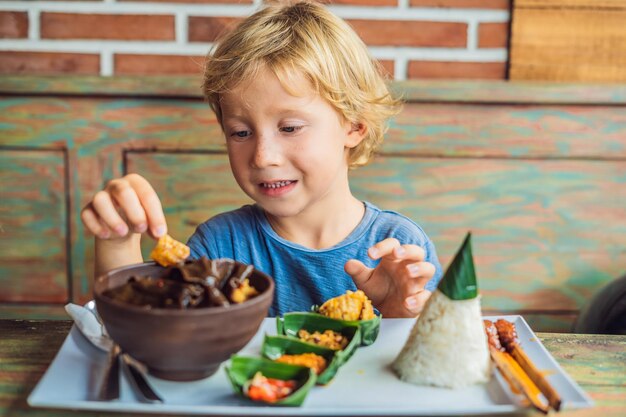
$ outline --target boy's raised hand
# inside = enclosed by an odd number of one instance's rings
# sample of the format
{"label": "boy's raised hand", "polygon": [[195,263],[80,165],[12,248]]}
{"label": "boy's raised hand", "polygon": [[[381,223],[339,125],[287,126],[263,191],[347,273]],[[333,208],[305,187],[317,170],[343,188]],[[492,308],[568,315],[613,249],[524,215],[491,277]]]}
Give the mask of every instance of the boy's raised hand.
{"label": "boy's raised hand", "polygon": [[432,278],[435,272],[435,265],[424,261],[425,251],[417,245],[401,245],[396,238],[388,238],[369,248],[368,254],[371,259],[380,259],[379,264],[374,268],[369,268],[359,261],[354,259],[349,260],[344,267],[345,271],[350,275],[359,289],[363,290],[372,301],[373,305],[386,317],[414,317],[421,312],[431,292],[424,289],[425,284]]}
{"label": "boy's raised hand", "polygon": [[142,233],[147,232],[155,239],[167,233],[167,227],[161,203],[155,191],[146,179],[137,174],[129,174],[123,177],[109,181],[103,190],[96,193],[92,199],[83,209],[81,213],[81,219],[88,230],[101,240],[126,240],[132,233],[128,232]]}

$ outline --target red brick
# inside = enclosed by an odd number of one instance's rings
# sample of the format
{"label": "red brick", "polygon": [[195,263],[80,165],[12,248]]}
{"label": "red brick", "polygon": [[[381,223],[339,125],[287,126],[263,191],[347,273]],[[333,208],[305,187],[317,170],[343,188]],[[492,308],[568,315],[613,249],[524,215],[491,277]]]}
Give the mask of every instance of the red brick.
{"label": "red brick", "polygon": [[410,61],[408,67],[408,79],[427,78],[452,79],[506,79],[506,62],[489,62],[485,63],[463,62],[414,61]]}
{"label": "red brick", "polygon": [[212,42],[218,39],[223,34],[227,32],[235,26],[243,18],[227,17],[207,17],[189,16],[188,35],[189,42]]}
{"label": "red brick", "polygon": [[473,8],[496,9],[510,9],[511,4],[511,0],[410,0],[410,7],[429,7],[452,8]]}
{"label": "red brick", "polygon": [[321,0],[320,3],[331,5],[343,5],[366,6],[395,6],[399,5],[397,0]]}
{"label": "red brick", "polygon": [[175,40],[174,16],[168,15],[129,15],[95,14],[52,13],[46,12],[41,14],[41,38],[46,39],[102,39],[125,40]]}
{"label": "red brick", "polygon": [[28,15],[24,12],[16,12],[2,11],[0,14],[0,38],[26,38],[28,34]]}
{"label": "red brick", "polygon": [[139,2],[162,3],[176,3],[199,4],[241,4],[243,5],[248,4],[252,4],[252,0],[116,0],[119,2]]}
{"label": "red brick", "polygon": [[88,74],[96,75],[100,73],[100,56],[95,54],[37,52],[2,51],[0,54],[0,73],[7,74]]}
{"label": "red brick", "polygon": [[454,22],[401,21],[361,20],[350,20],[348,21],[366,44],[371,45],[429,47],[466,47],[467,39],[467,24]]}
{"label": "red brick", "polygon": [[509,22],[505,23],[481,23],[478,28],[479,32],[479,42],[478,44],[479,48],[505,48],[508,46],[509,30]]}
{"label": "red brick", "polygon": [[114,54],[114,73],[117,75],[184,75],[196,75],[201,76],[203,71],[204,56],[158,55],[122,54]]}

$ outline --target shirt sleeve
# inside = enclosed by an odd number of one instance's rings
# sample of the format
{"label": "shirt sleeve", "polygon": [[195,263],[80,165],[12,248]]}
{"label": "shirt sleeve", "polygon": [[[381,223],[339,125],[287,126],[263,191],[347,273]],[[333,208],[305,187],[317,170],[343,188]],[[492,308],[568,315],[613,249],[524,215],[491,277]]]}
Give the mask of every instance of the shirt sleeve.
{"label": "shirt sleeve", "polygon": [[424,247],[426,254],[425,261],[431,263],[435,266],[435,273],[425,286],[425,289],[433,292],[437,287],[443,275],[443,270],[437,255],[435,247],[432,241],[427,237],[426,243]]}

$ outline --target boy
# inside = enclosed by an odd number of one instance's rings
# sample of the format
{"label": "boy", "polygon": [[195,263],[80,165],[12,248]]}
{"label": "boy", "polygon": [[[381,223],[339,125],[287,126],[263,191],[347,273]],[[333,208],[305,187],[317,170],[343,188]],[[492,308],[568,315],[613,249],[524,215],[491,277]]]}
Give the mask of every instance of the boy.
{"label": "boy", "polygon": [[[249,17],[221,40],[206,60],[203,90],[223,129],[232,172],[238,184],[256,203],[215,217],[200,225],[188,242],[193,257],[229,258],[253,265],[276,279],[276,291],[270,315],[306,310],[348,290],[362,289],[385,317],[411,317],[419,313],[441,276],[441,269],[433,244],[418,225],[397,213],[384,211],[354,197],[349,189],[348,170],[366,163],[381,142],[387,119],[399,111],[399,102],[392,98],[361,40],[346,23],[317,3],[299,2],[292,5],[269,6]],[[82,219],[87,228],[96,235],[96,275],[116,267],[142,261],[139,240],[144,231],[157,238],[166,232],[166,224],[158,197],[148,182],[137,174],[131,174],[108,183],[83,210]]]}

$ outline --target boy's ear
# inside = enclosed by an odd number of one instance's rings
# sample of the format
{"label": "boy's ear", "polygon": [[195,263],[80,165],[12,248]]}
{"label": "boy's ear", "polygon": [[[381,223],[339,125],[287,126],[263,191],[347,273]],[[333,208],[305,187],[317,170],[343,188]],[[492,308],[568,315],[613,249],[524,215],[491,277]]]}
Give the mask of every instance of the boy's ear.
{"label": "boy's ear", "polygon": [[353,148],[357,146],[365,137],[367,133],[367,127],[364,123],[358,122],[349,122],[349,129],[345,146],[348,148]]}

